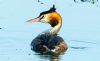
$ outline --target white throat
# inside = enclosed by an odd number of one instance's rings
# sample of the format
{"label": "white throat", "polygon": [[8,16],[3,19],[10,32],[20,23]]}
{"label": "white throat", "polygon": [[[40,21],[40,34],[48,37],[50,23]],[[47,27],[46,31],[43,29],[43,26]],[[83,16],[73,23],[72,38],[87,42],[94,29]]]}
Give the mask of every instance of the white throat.
{"label": "white throat", "polygon": [[54,35],[58,33],[62,25],[62,21],[60,20],[59,20],[58,24],[51,29],[50,32],[53,36]]}

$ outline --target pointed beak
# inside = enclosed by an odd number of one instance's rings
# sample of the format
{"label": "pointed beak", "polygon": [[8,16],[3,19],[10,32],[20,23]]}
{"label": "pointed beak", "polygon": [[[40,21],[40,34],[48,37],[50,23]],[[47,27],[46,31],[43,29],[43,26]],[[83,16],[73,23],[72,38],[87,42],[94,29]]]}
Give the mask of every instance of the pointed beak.
{"label": "pointed beak", "polygon": [[33,23],[31,22],[39,22],[40,20],[40,18],[38,16],[37,18],[31,19],[25,22]]}

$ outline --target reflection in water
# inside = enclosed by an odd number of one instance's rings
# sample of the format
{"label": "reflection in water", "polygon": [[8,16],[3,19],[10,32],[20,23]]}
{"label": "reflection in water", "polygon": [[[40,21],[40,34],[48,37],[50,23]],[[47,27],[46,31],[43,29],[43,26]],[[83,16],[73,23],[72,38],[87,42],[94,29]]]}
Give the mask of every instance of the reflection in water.
{"label": "reflection in water", "polygon": [[98,44],[94,42],[84,41],[72,40],[70,41],[78,42],[85,43],[94,44]]}
{"label": "reflection in water", "polygon": [[35,54],[41,59],[43,59],[51,61],[60,61],[60,57],[62,56],[56,55],[52,55],[40,54]]}
{"label": "reflection in water", "polygon": [[86,49],[88,47],[71,47],[69,48],[78,49]]}
{"label": "reflection in water", "polygon": [[96,4],[94,3],[98,2],[98,0],[74,0],[75,3],[82,2],[88,2],[92,4]]}

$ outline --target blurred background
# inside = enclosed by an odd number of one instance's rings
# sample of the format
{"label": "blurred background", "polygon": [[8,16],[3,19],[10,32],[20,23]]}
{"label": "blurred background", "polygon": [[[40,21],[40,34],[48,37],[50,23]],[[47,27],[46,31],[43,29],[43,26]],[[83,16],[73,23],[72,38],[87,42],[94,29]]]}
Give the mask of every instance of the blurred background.
{"label": "blurred background", "polygon": [[[60,56],[60,57],[58,60],[59,61],[95,61],[100,60],[100,39],[100,5],[98,0],[66,0],[62,1],[54,0],[17,0],[0,0],[0,61],[21,61],[19,60],[27,61],[53,61],[51,60],[47,58],[44,58],[35,54],[32,50],[31,52],[30,44],[33,39],[40,33],[50,28],[50,26],[49,24],[39,23],[34,23],[30,24],[25,22],[28,20],[36,17],[42,12],[48,10],[55,4],[58,13],[59,12],[61,14],[63,23],[62,27],[59,33],[59,36],[63,37],[66,43],[68,44],[69,48],[64,55]],[[52,60],[55,61],[57,61],[57,60]]]}

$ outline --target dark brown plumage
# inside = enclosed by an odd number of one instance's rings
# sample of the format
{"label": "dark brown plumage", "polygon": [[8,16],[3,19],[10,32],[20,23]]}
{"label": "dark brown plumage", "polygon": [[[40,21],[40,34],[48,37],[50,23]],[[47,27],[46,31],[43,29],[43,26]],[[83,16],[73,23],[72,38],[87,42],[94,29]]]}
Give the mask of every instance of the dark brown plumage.
{"label": "dark brown plumage", "polygon": [[[63,54],[67,49],[68,48],[62,37],[56,35],[54,36],[50,34],[45,33],[45,34],[38,35],[34,40],[33,38],[33,41],[31,43],[31,49],[36,52],[44,54],[51,54],[49,53],[58,54]],[[52,49],[56,49],[56,52],[54,53],[50,50],[54,50]],[[59,47],[59,48],[58,49],[58,47]]]}

